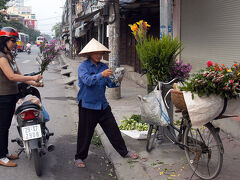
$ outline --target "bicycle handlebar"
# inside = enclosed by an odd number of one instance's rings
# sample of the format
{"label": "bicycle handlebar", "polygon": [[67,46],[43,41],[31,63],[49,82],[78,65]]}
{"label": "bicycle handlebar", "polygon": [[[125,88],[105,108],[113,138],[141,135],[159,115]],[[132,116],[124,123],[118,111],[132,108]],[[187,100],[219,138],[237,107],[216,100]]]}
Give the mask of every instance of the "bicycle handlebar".
{"label": "bicycle handlebar", "polygon": [[178,81],[183,82],[183,79],[178,77],[175,78],[168,82],[159,82],[164,85],[169,85],[174,83]]}
{"label": "bicycle handlebar", "polygon": [[[176,82],[184,82],[184,79],[180,77],[175,77],[175,78],[168,82],[159,82],[164,85],[168,85],[172,84]],[[145,75],[149,70],[145,68],[143,68],[141,74],[141,76]],[[157,82],[159,81],[155,79],[156,83]]]}

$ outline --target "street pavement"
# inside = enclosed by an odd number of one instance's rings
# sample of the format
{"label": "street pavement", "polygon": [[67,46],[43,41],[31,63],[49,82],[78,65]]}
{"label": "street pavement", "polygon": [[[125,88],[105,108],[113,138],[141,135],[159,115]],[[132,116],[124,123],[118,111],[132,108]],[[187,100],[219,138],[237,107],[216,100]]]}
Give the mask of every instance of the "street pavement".
{"label": "street pavement", "polygon": [[[118,180],[132,180],[136,179],[145,180],[162,180],[171,179],[188,180],[190,179],[195,180],[200,179],[195,176],[190,168],[187,163],[184,151],[177,146],[169,142],[161,143],[163,144],[157,143],[155,148],[149,153],[146,150],[146,140],[137,140],[123,134],[122,134],[128,148],[128,149],[139,153],[140,158],[134,161],[126,158],[122,158],[113,148],[99,125],[96,130],[101,139],[103,146],[108,157],[114,165]],[[112,108],[112,111],[118,124],[123,120],[123,116],[129,117],[133,114],[140,114],[140,110],[137,95],[146,95],[146,89],[136,84],[136,81],[130,79],[136,79],[136,77],[129,78],[131,71],[125,73],[126,74],[121,86],[121,98],[117,100],[112,99],[110,89],[107,89],[106,94],[108,100]],[[221,130],[220,135],[222,139],[225,150],[222,171],[216,179],[219,180],[236,180],[240,179],[239,171],[240,163],[240,159],[239,155],[240,149],[240,143],[239,139],[234,138]],[[67,83],[67,79],[76,80],[73,84],[76,91],[76,96],[79,89],[77,82],[77,71],[79,64],[84,60],[78,57],[74,59],[70,59],[61,54],[60,59],[61,65],[68,64],[67,70],[71,70],[70,77],[65,77]]]}
{"label": "street pavement", "polygon": [[[40,91],[42,102],[50,116],[50,121],[46,123],[51,133],[54,132],[54,136],[50,138],[49,143],[55,145],[55,150],[52,152],[47,152],[41,159],[43,173],[41,177],[37,177],[35,172],[33,158],[29,160],[24,152],[20,155],[20,159],[16,160],[17,167],[12,168],[0,166],[0,180],[35,180],[37,179],[46,180],[109,180],[116,179],[115,176],[114,168],[108,159],[103,148],[95,145],[95,143],[90,145],[89,154],[87,163],[88,167],[83,169],[75,167],[74,162],[74,156],[76,152],[77,132],[77,128],[76,124],[79,119],[74,115],[78,113],[74,111],[77,106],[76,99],[76,91],[71,87],[64,85],[60,72],[58,62],[54,61],[55,64],[51,63],[47,71],[44,72],[43,77],[44,87],[39,87],[38,90]],[[19,52],[16,60],[19,68],[22,73],[38,72],[39,64],[36,63],[35,59],[39,50],[36,46],[32,46],[32,51],[29,55],[25,52]],[[14,118],[10,129],[9,138],[9,149],[10,153],[18,152],[19,146],[15,143],[11,143],[10,140],[19,137],[17,129],[17,123]]]}

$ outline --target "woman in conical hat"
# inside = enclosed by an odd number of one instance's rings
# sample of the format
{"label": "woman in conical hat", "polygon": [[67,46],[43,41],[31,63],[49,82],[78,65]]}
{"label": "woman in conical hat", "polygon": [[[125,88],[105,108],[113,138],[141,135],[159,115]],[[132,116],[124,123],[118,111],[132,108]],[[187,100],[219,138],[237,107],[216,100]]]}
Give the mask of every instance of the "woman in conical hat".
{"label": "woman in conical hat", "polygon": [[81,56],[88,56],[90,53],[97,52],[110,53],[111,51],[102,44],[95,39],[93,37],[90,42],[89,40],[89,43],[83,48],[79,54]]}
{"label": "woman in conical hat", "polygon": [[126,157],[135,159],[139,156],[135,153],[128,151],[119,129],[108,102],[107,101],[105,95],[106,86],[110,88],[117,87],[115,83],[108,77],[114,73],[109,69],[107,65],[101,62],[100,61],[104,53],[110,53],[110,50],[93,38],[82,50],[78,55],[87,57],[89,58],[81,63],[78,69],[78,78],[79,82],[78,84],[80,88],[78,95],[79,118],[78,129],[77,152],[75,156],[75,165],[78,167],[85,167],[84,161],[87,157],[90,143],[96,126],[99,123],[109,139],[109,140],[115,149],[122,157]]}

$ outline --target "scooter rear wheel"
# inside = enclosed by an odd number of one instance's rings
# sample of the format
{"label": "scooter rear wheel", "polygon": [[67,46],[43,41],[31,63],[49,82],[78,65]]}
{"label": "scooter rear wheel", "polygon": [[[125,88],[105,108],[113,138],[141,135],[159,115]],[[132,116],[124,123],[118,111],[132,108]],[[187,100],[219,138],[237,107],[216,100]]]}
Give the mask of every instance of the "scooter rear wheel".
{"label": "scooter rear wheel", "polygon": [[34,162],[34,165],[37,176],[41,176],[42,175],[41,160],[40,154],[38,149],[32,149],[32,154]]}

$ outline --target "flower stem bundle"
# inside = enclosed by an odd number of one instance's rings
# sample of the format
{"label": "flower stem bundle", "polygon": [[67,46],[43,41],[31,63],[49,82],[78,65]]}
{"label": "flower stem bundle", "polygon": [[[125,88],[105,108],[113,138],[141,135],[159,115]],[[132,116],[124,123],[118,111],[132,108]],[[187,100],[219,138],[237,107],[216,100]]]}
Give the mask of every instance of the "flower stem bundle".
{"label": "flower stem bundle", "polygon": [[47,71],[48,66],[54,59],[55,58],[56,58],[59,53],[59,49],[56,48],[56,41],[54,40],[52,40],[50,44],[51,45],[46,45],[45,43],[41,44],[41,47],[39,48],[42,48],[42,54],[39,55],[40,60],[41,61],[37,60],[39,62],[40,66],[40,70],[41,76],[46,69]]}

